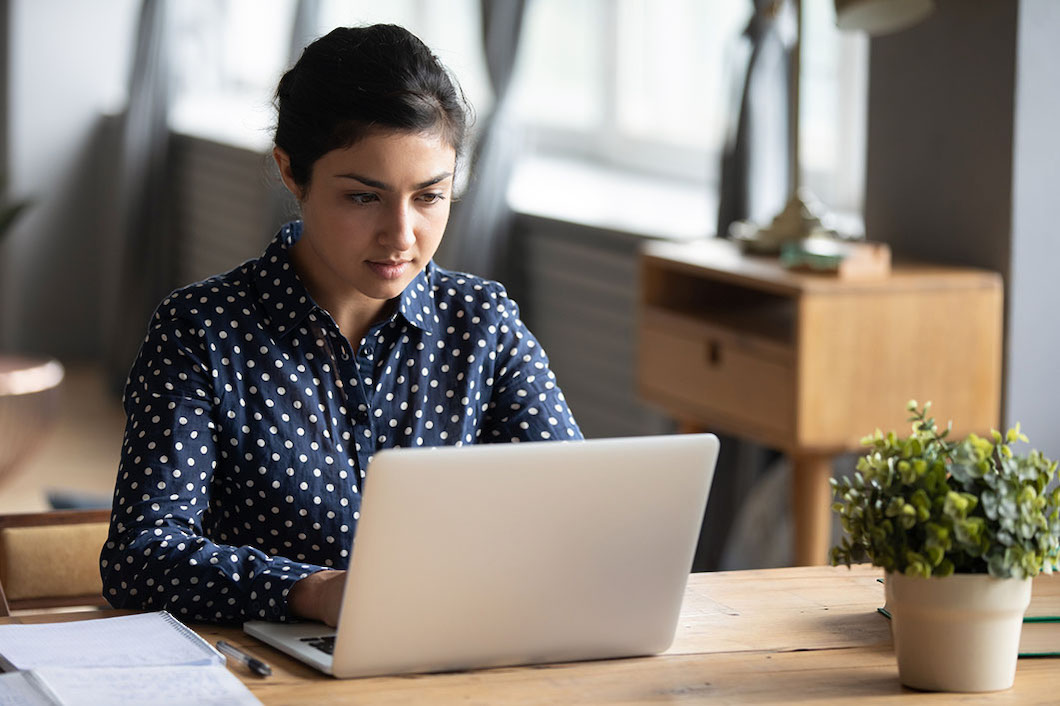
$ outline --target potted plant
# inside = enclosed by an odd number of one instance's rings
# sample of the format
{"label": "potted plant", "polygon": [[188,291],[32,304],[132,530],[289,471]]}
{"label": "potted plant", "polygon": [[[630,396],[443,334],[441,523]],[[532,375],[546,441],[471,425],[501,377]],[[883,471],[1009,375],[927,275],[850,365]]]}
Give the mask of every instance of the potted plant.
{"label": "potted plant", "polygon": [[833,480],[834,510],[840,516],[845,536],[830,554],[834,565],[867,561],[884,569],[886,605],[892,616],[892,629],[901,682],[914,688],[943,691],[994,691],[1010,687],[1014,680],[1023,613],[1029,604],[1032,578],[1041,572],[1051,573],[1060,549],[1060,488],[1051,487],[1058,465],[1036,450],[1017,454],[1012,444],[1029,441],[1017,426],[1003,435],[995,430],[989,439],[972,434],[958,441],[948,441],[949,427],[941,432],[929,414],[930,402],[919,410],[916,401],[909,402],[913,434],[904,438],[878,430],[862,442],[870,447],[851,478]]}

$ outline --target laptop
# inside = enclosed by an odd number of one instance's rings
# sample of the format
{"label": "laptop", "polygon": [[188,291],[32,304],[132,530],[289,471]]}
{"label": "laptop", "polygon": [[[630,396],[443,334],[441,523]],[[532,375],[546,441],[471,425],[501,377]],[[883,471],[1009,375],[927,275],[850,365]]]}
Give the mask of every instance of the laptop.
{"label": "laptop", "polygon": [[316,622],[284,623],[253,621],[243,624],[246,633],[326,673],[341,678],[448,671],[650,655],[665,651],[672,642],[714,471],[720,442],[712,433],[563,442],[546,442],[383,450],[370,462],[337,630]]}

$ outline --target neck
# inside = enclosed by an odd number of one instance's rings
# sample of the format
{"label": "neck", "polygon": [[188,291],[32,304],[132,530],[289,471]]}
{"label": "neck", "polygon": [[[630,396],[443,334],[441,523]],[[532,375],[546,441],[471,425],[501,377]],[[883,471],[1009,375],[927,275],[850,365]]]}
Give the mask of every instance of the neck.
{"label": "neck", "polygon": [[331,315],[343,335],[355,348],[368,332],[373,324],[380,320],[386,314],[393,310],[396,304],[392,301],[378,302],[374,300],[368,300],[373,304],[369,309],[356,302],[319,300],[314,294],[314,300]]}
{"label": "neck", "polygon": [[322,273],[319,268],[310,267],[306,260],[309,255],[302,246],[303,241],[299,241],[291,247],[290,252],[292,263],[297,273],[316,304],[328,312],[345,338],[356,346],[375,322],[397,305],[395,301],[373,299],[354,289],[345,286],[340,282],[327,281],[326,272]]}

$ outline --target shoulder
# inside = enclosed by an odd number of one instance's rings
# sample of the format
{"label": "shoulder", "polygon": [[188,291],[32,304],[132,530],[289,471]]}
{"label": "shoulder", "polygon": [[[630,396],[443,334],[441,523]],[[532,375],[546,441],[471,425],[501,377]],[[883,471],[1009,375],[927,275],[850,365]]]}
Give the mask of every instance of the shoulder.
{"label": "shoulder", "polygon": [[157,306],[150,323],[150,329],[178,323],[200,326],[209,326],[211,319],[224,316],[237,316],[252,309],[253,296],[249,284],[253,261],[249,261],[228,272],[175,289]]}
{"label": "shoulder", "polygon": [[489,321],[504,319],[518,315],[518,308],[501,283],[464,272],[452,271],[434,265],[429,278],[433,297],[441,319],[471,315]]}

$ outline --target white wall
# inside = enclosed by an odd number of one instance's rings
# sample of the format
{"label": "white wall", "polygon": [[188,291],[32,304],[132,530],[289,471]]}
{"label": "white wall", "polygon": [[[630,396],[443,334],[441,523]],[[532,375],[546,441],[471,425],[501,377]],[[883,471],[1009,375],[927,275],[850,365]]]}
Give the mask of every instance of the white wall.
{"label": "white wall", "polygon": [[936,0],[937,11],[928,21],[906,32],[871,40],[868,151],[866,187],[866,229],[870,238],[889,242],[898,256],[990,268],[1004,275],[1006,289],[1002,424],[1021,422],[1033,445],[1053,458],[1060,456],[1060,428],[1055,421],[1060,369],[1056,362],[1060,338],[1055,311],[1060,302],[1060,280],[1055,271],[1060,255],[1057,208],[1060,197],[1060,138],[1055,129],[1060,110],[1060,85],[1054,75],[1060,60],[1060,4],[1054,0]]}
{"label": "white wall", "polygon": [[1031,441],[1055,458],[1060,454],[1060,426],[1056,423],[1060,380],[1060,332],[1057,310],[1060,305],[1060,277],[1056,274],[1060,258],[1060,134],[1056,128],[1060,117],[1060,85],[1055,74],[1060,58],[1057,36],[1060,32],[1060,4],[1054,0],[1021,0],[1019,10],[1012,197],[1013,208],[1010,271],[1008,293],[1007,390],[1006,419],[1010,423],[1020,420]]}
{"label": "white wall", "polygon": [[0,249],[0,348],[44,352],[71,358],[95,354],[100,336],[98,299],[104,269],[98,211],[111,184],[105,178],[110,155],[102,152],[98,139],[101,114],[122,107],[140,6],[138,0],[8,0],[7,77],[9,115],[5,123],[10,190],[15,197],[32,197],[35,203]]}

